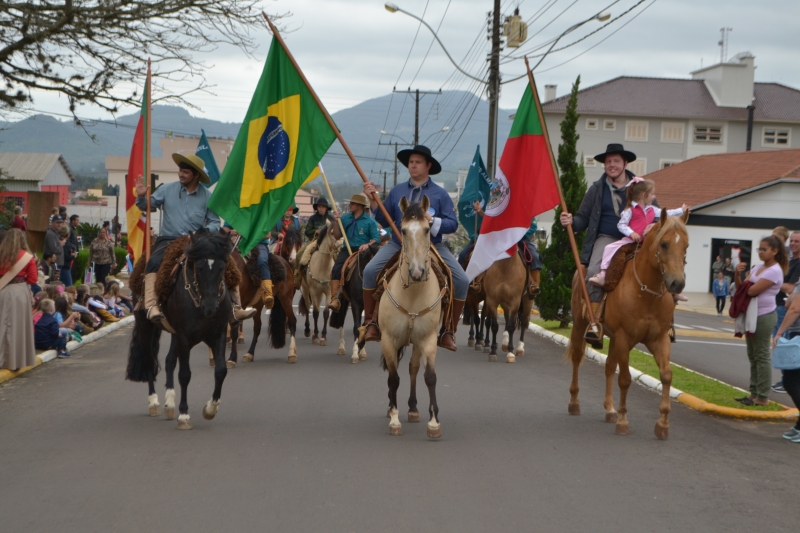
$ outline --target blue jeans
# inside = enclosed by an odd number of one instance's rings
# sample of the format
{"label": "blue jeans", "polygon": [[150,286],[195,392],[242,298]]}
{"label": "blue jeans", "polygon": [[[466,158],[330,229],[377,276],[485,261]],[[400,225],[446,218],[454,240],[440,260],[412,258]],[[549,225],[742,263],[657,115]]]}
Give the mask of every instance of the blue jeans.
{"label": "blue jeans", "polygon": [[[377,277],[381,270],[393,255],[400,251],[401,246],[393,241],[390,241],[383,245],[364,270],[363,287],[368,290],[377,288]],[[450,269],[452,273],[453,283],[453,295],[455,299],[461,300],[465,300],[466,298],[469,285],[469,281],[464,271],[458,263],[456,259],[444,243],[435,244],[436,249]]]}
{"label": "blue jeans", "polygon": [[70,269],[65,266],[60,269],[60,281],[64,282],[65,287],[73,286],[72,274]]}
{"label": "blue jeans", "polygon": [[[777,318],[777,322],[772,332],[772,337],[774,337],[783,321],[787,311],[785,305],[780,305],[776,307]],[[788,333],[784,333],[783,337],[789,339]]]}
{"label": "blue jeans", "polygon": [[257,263],[261,279],[264,280],[271,280],[271,276],[268,263],[269,255],[269,251],[266,244],[258,244],[257,246],[259,254],[258,256]]}

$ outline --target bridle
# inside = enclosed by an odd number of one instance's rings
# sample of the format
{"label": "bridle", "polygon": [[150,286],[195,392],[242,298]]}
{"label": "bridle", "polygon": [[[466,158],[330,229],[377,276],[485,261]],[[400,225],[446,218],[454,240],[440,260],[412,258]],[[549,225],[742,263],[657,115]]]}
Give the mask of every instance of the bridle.
{"label": "bridle", "polygon": [[[640,287],[641,292],[646,292],[659,298],[663,297],[667,293],[665,280],[666,275],[662,260],[660,256],[660,248],[656,245],[657,249],[654,255],[655,255],[661,274],[661,281],[659,285],[661,292],[656,292],[649,288],[646,284],[642,282],[638,274],[636,266],[636,258],[639,252],[643,248],[644,240],[643,238],[634,251],[633,260],[633,269],[635,278]],[[685,263],[685,257],[684,259],[684,265]]]}
{"label": "bridle", "polygon": [[[403,263],[410,264],[410,260],[407,254],[405,245],[406,239],[403,239],[403,243],[401,246],[401,260],[398,266],[399,273],[401,277],[401,281],[403,281],[402,275],[403,269],[399,268]],[[407,274],[406,282],[405,280],[402,285],[404,289],[408,288],[411,284],[429,280],[430,266],[428,266],[424,279],[417,281],[411,280]],[[430,261],[430,242],[427,248],[426,247],[425,258],[422,264],[429,265]],[[412,216],[410,220],[417,220],[417,216]]]}
{"label": "bridle", "polygon": [[[329,241],[327,245],[327,251],[323,251],[322,248],[318,248],[317,252],[323,255],[328,255],[331,260],[335,261],[336,256],[339,252],[339,246],[336,245],[336,242],[333,238],[329,231],[325,236],[325,241]],[[322,280],[318,279],[312,275],[309,268],[307,272],[309,277],[314,281],[322,285],[328,285],[331,280]]]}
{"label": "bridle", "polygon": [[[192,261],[191,271],[192,277],[191,283],[189,276],[188,259],[184,259],[181,263],[183,269],[184,281],[184,288],[187,292],[192,300],[196,308],[200,308],[203,298],[202,294],[199,291],[195,267],[195,261]],[[218,290],[217,305],[219,305],[224,298],[225,292],[224,276],[223,274]]]}

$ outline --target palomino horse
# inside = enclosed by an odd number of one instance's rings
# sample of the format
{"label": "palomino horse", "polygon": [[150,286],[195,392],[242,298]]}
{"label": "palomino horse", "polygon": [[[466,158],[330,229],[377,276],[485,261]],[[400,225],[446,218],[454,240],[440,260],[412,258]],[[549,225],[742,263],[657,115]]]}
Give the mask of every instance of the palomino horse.
{"label": "palomino horse", "polygon": [[397,394],[400,380],[397,368],[405,346],[413,344],[412,357],[409,365],[410,387],[408,422],[419,422],[416,393],[416,379],[421,359],[425,366],[424,379],[428,388],[430,400],[427,434],[429,438],[439,438],[441,434],[435,390],[436,384],[435,362],[437,347],[437,337],[442,311],[442,295],[436,274],[432,276],[430,228],[425,216],[430,204],[427,196],[423,196],[422,202],[410,204],[404,196],[399,203],[403,214],[401,228],[403,242],[397,271],[388,283],[379,305],[379,327],[382,332],[382,367],[388,371],[390,435],[402,435],[402,428],[398,417]]}
{"label": "palomino horse", "polygon": [[[273,283],[274,306],[269,315],[269,333],[270,347],[278,349],[284,347],[286,343],[285,337],[287,324],[290,334],[290,344],[287,363],[296,363],[297,353],[295,336],[296,328],[296,319],[292,306],[295,290],[291,267],[288,261],[280,256],[271,253],[270,260],[270,266]],[[233,252],[232,257],[242,275],[239,287],[243,305],[247,307],[253,307],[258,311],[253,317],[253,336],[249,349],[242,359],[243,363],[254,361],[255,348],[261,331],[261,317],[263,305],[260,289],[260,285],[253,283],[252,274],[258,277],[255,266],[255,259],[246,264],[238,249]],[[242,325],[234,323],[231,327],[231,351],[227,364],[229,369],[236,365],[238,358],[237,346],[235,340]]]}
{"label": "palomino horse", "polygon": [[[672,373],[670,366],[670,340],[668,335],[675,307],[672,295],[680,293],[685,285],[685,256],[689,243],[685,223],[688,218],[688,211],[681,217],[669,217],[665,208],[658,223],[649,231],[636,255],[625,265],[622,277],[614,290],[606,296],[604,326],[610,338],[609,354],[605,365],[606,385],[604,403],[606,422],[616,422],[616,433],[623,436],[629,433],[627,414],[627,394],[631,381],[629,366],[629,351],[639,343],[643,343],[653,355],[659,368],[662,387],[662,397],[659,409],[660,413],[654,431],[659,440],[668,438]],[[579,271],[574,276],[572,288],[572,314],[574,322],[566,355],[572,360],[573,370],[570,392],[569,414],[580,415],[578,373],[586,345],[584,335],[589,323],[583,312],[580,283],[584,283],[584,273]],[[620,396],[618,412],[613,408],[613,379],[618,364]]]}
{"label": "palomino horse", "polygon": [[[203,341],[213,349],[215,385],[211,398],[203,408],[203,416],[208,420],[215,418],[220,401],[222,385],[227,373],[225,358],[226,330],[233,308],[223,279],[227,260],[231,252],[231,241],[226,235],[210,234],[205,230],[201,230],[191,237],[191,245],[186,252],[186,258],[177,271],[177,277],[173,291],[161,309],[176,333],[171,336],[170,348],[165,361],[167,375],[164,414],[166,418],[174,418],[175,403],[174,370],[179,360],[180,368],[178,377],[181,388],[178,423],[178,429],[192,429],[188,411],[187,390],[191,376],[189,357],[191,348]],[[146,318],[147,309],[138,309],[134,312],[136,321],[131,340],[126,379],[136,382],[147,382],[149,388],[150,416],[157,416],[159,406],[154,384],[159,367],[157,359],[161,329]]]}
{"label": "palomino horse", "polygon": [[[355,269],[352,274],[343,284],[339,311],[331,314],[330,326],[335,329],[339,329],[342,333],[348,309],[352,308],[354,342],[351,357],[351,363],[355,364],[367,359],[367,354],[365,349],[366,341],[359,342],[359,327],[362,321],[362,313],[364,308],[363,297],[363,272],[366,266],[379,249],[381,245],[374,243],[367,250],[358,253]],[[345,347],[343,335],[340,335],[339,355],[345,355]]]}
{"label": "palomino horse", "polygon": [[[313,309],[313,315],[314,327],[312,339],[312,344],[326,345],[327,330],[329,313],[328,305],[331,299],[331,289],[330,285],[331,273],[335,259],[339,252],[339,246],[327,224],[321,230],[317,238],[317,248],[311,257],[302,280],[302,296],[299,306],[299,313],[305,316],[305,323],[304,334],[306,338],[311,334],[309,320],[309,311]],[[323,328],[320,338],[319,334],[318,321],[324,297],[325,307],[323,314]]]}
{"label": "palomino horse", "polygon": [[[524,336],[529,320],[532,302],[527,294],[528,274],[527,266],[519,254],[515,252],[514,256],[494,262],[487,270],[482,283],[485,296],[483,309],[486,314],[491,325],[491,347],[488,359],[491,363],[497,361],[497,333],[499,328],[497,307],[501,306],[505,319],[505,327],[502,337],[502,351],[506,352],[506,362],[511,363],[516,362],[516,356],[524,356]],[[521,331],[520,342],[515,352],[513,344],[513,336],[519,322]],[[487,343],[489,335],[487,330]]]}

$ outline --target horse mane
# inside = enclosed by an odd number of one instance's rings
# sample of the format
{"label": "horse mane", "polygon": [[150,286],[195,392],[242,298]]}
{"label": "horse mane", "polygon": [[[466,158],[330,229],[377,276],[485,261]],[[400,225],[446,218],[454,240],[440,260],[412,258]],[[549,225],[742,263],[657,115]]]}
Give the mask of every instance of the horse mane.
{"label": "horse mane", "polygon": [[321,246],[324,240],[327,235],[329,228],[330,227],[326,224],[320,231],[316,240],[318,248],[320,246]]}
{"label": "horse mane", "polygon": [[205,231],[201,232],[197,232],[191,244],[186,251],[187,258],[192,261],[196,261],[206,259],[211,259],[225,261],[229,256],[231,252],[231,242],[228,236],[220,233],[215,234]]}
{"label": "horse mane", "polygon": [[293,226],[291,226],[286,230],[283,242],[285,245],[291,248],[294,244],[299,243],[302,245],[302,238],[300,232]]}
{"label": "horse mane", "polygon": [[667,217],[663,224],[659,223],[658,230],[655,237],[656,242],[660,242],[663,238],[666,233],[672,230],[677,229],[685,233],[687,232],[685,225],[682,220],[680,216],[667,216]]}
{"label": "horse mane", "polygon": [[425,213],[422,208],[421,202],[416,202],[409,205],[408,206],[403,213],[402,221],[404,222],[416,219],[417,220],[425,220]]}

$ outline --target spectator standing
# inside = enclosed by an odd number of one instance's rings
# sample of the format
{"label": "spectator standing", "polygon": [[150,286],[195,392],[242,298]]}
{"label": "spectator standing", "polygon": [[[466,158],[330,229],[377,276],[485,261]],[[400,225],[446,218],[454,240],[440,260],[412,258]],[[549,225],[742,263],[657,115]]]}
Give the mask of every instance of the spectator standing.
{"label": "spectator standing", "polygon": [[62,239],[59,232],[64,223],[60,216],[54,215],[51,219],[51,226],[46,230],[45,237],[43,255],[45,258],[55,253],[56,257],[55,265],[63,265],[64,261],[64,251],[63,247],[66,239]]}
{"label": "spectator standing", "polygon": [[16,206],[14,209],[15,215],[11,227],[13,229],[18,229],[24,233],[27,231],[27,226],[26,222],[22,217],[22,207]]}
{"label": "spectator standing", "polygon": [[36,283],[37,273],[35,256],[30,252],[24,235],[19,229],[12,229],[6,232],[0,244],[0,368],[15,370],[35,364],[34,332],[31,317],[31,293],[28,285]]}
{"label": "spectator standing", "polygon": [[57,258],[56,254],[53,253],[49,255],[44,255],[42,260],[38,266],[43,275],[42,284],[49,284],[59,280],[59,272],[56,264]]}
{"label": "spectator standing", "polygon": [[722,316],[727,298],[730,288],[727,280],[724,278],[722,270],[717,271],[717,277],[713,282],[712,287],[712,291],[716,299],[716,305],[718,316]]}
{"label": "spectator standing", "polygon": [[725,263],[719,254],[716,259],[712,264],[712,269],[713,277],[716,281],[718,273],[723,271]]}
{"label": "spectator standing", "polygon": [[97,237],[90,243],[88,263],[90,264],[94,263],[96,282],[103,284],[105,283],[105,279],[113,269],[116,269],[116,259],[113,242],[108,239],[108,235],[105,229],[101,229]]}
{"label": "spectator standing", "polygon": [[[789,238],[789,251],[792,258],[789,262],[789,269],[784,277],[784,281],[776,297],[776,304],[777,322],[772,336],[776,336],[778,329],[783,322],[787,311],[786,301],[789,294],[793,294],[796,285],[800,279],[800,231],[794,231]],[[771,387],[774,392],[785,393],[785,389],[783,385],[783,379],[773,384]],[[783,227],[779,227],[774,230],[773,235],[778,236],[776,232]]]}
{"label": "spectator standing", "polygon": [[[773,349],[777,344],[779,338],[785,335],[790,338],[800,335],[800,284],[794,287],[793,293],[787,300],[788,308],[784,319],[777,330],[773,340]],[[783,386],[797,408],[800,408],[800,369],[783,370]],[[800,443],[800,420],[790,430],[783,434],[783,437],[796,443]],[[794,257],[797,258],[796,252]]]}
{"label": "spectator standing", "polygon": [[74,214],[69,217],[69,222],[65,227],[68,232],[64,247],[64,263],[60,266],[61,272],[60,280],[68,287],[73,285],[73,281],[71,271],[78,252],[78,243],[76,229],[79,223],[79,216]]}
{"label": "spectator standing", "polygon": [[42,315],[36,323],[34,330],[35,344],[36,349],[43,350],[56,349],[58,358],[67,358],[72,355],[66,350],[67,336],[61,333],[58,322],[54,315],[55,313],[55,305],[52,299],[42,299],[39,305]]}
{"label": "spectator standing", "polygon": [[[784,276],[788,269],[788,261],[785,247],[778,237],[770,236],[761,240],[758,250],[759,259],[763,262],[754,266],[745,280],[753,284],[746,287],[747,295],[757,299],[757,317],[755,333],[746,335],[747,354],[750,362],[750,395],[736,400],[745,405],[767,405],[770,389],[771,365],[771,335],[777,320],[775,298],[782,285]],[[735,277],[737,288],[741,288],[741,274],[748,267],[744,261],[737,265]]]}
{"label": "spectator standing", "polygon": [[734,275],[734,268],[730,257],[726,257],[724,261],[723,274],[725,278],[730,285],[733,281]]}

